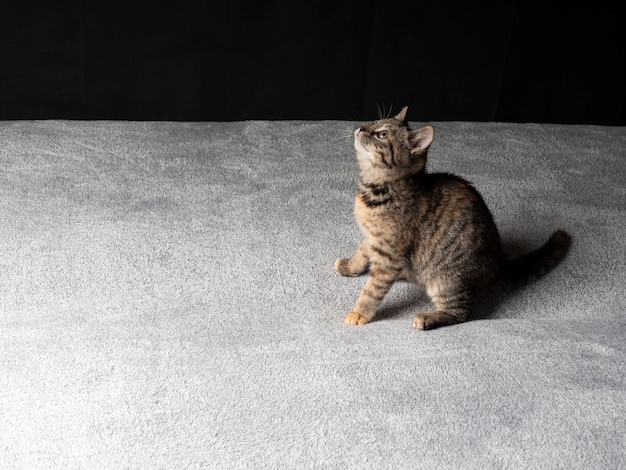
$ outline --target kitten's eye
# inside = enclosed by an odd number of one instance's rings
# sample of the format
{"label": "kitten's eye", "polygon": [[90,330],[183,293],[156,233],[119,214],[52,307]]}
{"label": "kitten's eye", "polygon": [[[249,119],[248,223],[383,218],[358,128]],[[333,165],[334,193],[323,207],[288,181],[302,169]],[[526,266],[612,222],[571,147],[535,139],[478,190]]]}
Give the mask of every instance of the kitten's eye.
{"label": "kitten's eye", "polygon": [[376,133],[377,138],[383,140],[387,139],[388,135],[388,133],[384,131],[383,131]]}

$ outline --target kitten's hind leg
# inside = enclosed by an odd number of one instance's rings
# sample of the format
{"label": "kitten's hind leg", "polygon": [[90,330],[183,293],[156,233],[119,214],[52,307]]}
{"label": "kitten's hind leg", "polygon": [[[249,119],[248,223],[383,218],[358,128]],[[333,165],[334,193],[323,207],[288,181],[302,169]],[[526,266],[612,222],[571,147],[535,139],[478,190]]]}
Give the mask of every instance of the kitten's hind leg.
{"label": "kitten's hind leg", "polygon": [[429,330],[444,326],[447,326],[464,322],[467,318],[467,314],[459,317],[446,311],[437,310],[435,311],[428,311],[420,313],[414,317],[413,326],[414,328],[422,330]]}
{"label": "kitten's hind leg", "polygon": [[446,285],[439,280],[435,280],[427,283],[427,293],[431,298],[437,310],[433,311],[422,312],[414,317],[413,325],[416,329],[427,330],[460,323],[464,322],[467,318],[469,311],[472,297],[469,289],[456,286],[454,287]]}
{"label": "kitten's hind leg", "polygon": [[351,258],[341,258],[335,261],[335,268],[342,276],[358,276],[366,273],[369,268],[369,245],[364,239],[358,247],[355,255]]}

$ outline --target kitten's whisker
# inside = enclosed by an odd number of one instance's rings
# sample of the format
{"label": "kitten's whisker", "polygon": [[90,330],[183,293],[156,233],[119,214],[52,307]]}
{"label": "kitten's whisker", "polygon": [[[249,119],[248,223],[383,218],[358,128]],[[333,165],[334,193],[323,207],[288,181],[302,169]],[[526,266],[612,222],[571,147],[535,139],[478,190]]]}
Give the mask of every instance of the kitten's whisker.
{"label": "kitten's whisker", "polygon": [[345,119],[345,120],[349,121],[353,123],[356,123],[358,119],[351,114],[345,113],[342,113]]}
{"label": "kitten's whisker", "polygon": [[352,141],[354,137],[352,128],[346,128],[339,132],[339,134],[335,137],[330,140],[330,141],[334,143],[337,142],[350,142]]}

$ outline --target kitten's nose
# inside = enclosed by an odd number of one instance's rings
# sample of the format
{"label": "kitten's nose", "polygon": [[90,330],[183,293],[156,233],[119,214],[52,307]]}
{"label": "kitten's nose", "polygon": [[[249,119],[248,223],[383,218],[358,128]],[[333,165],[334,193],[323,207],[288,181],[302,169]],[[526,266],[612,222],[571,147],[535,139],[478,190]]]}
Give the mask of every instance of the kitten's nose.
{"label": "kitten's nose", "polygon": [[360,132],[365,132],[366,130],[366,128],[365,127],[361,127],[357,130]]}

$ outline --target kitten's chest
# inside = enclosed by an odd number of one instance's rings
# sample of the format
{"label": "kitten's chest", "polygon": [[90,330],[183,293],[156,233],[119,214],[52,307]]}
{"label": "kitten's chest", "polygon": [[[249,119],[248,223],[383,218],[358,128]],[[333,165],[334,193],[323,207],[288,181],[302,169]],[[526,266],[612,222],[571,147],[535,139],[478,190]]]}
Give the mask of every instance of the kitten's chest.
{"label": "kitten's chest", "polygon": [[403,224],[397,206],[393,201],[377,204],[373,204],[361,194],[357,194],[355,201],[354,212],[355,218],[362,232],[366,235],[375,238],[399,232]]}

